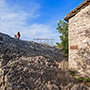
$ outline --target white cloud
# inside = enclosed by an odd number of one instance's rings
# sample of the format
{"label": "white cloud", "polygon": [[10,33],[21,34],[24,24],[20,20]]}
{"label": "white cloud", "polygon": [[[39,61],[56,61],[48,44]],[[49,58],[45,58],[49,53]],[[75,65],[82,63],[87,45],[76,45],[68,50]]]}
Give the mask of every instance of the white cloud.
{"label": "white cloud", "polygon": [[[57,37],[56,41],[57,39],[57,41],[59,40],[58,35],[59,37],[59,34],[54,32],[53,30],[56,28],[54,27],[53,26],[49,24],[50,25],[46,24],[42,24],[32,23],[28,24],[28,19],[32,21],[32,19],[38,18],[40,15],[38,12],[38,11],[40,7],[41,6],[37,4],[33,4],[36,6],[33,8],[32,7],[28,9],[30,9],[30,12],[26,11],[20,8],[23,8],[19,6],[19,7],[18,9],[18,5],[17,5],[13,7],[12,7],[4,0],[0,0],[0,18],[1,16],[0,23],[0,32],[8,34],[11,36],[14,36],[12,35],[16,34],[17,31],[20,31],[21,33],[21,39],[29,40],[33,40],[33,38],[55,38]],[[19,10],[16,10],[17,9]]]}
{"label": "white cloud", "polygon": [[38,17],[38,14],[35,13],[37,13],[37,9],[40,7],[35,7],[30,10],[30,12],[27,12],[23,10],[19,9],[18,9],[16,13],[16,9],[19,7],[16,8],[14,7],[10,7],[5,0],[0,0],[0,18],[1,16],[0,23],[0,29],[1,27],[0,31],[4,33],[6,33],[12,36],[14,34],[19,30],[22,31],[23,28],[27,28],[25,26],[27,25],[27,21],[28,17],[30,20],[35,18]]}
{"label": "white cloud", "polygon": [[25,30],[23,30],[22,35],[24,36],[21,38],[25,39],[23,38],[28,38],[28,40],[32,40],[36,38],[42,38],[55,39],[55,41],[59,42],[58,41],[60,42],[59,35],[59,33],[55,33],[53,30],[53,29],[54,28],[49,25],[37,24],[32,24],[30,27],[26,28],[25,29],[27,29],[27,33]]}

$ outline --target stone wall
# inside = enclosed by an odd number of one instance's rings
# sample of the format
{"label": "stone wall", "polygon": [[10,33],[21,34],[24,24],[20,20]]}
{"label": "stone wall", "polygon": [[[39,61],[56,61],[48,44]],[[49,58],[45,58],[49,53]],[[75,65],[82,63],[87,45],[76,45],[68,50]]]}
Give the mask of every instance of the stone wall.
{"label": "stone wall", "polygon": [[90,5],[88,6],[83,9],[73,17],[70,19],[69,20],[69,61],[70,63],[69,68],[78,72],[83,76],[90,76]]}

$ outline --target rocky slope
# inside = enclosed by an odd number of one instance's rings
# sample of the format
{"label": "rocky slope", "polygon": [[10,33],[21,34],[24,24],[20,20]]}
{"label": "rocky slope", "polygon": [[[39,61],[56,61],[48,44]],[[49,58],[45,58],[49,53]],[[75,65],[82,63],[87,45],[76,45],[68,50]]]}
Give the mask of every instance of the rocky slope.
{"label": "rocky slope", "polygon": [[49,45],[44,45],[33,42],[18,40],[10,37],[10,36],[0,33],[0,90],[90,90],[90,88],[89,87],[84,85],[85,84],[78,83],[78,81],[70,76],[68,72],[68,67],[65,59],[63,54],[61,50],[54,47],[48,46]]}

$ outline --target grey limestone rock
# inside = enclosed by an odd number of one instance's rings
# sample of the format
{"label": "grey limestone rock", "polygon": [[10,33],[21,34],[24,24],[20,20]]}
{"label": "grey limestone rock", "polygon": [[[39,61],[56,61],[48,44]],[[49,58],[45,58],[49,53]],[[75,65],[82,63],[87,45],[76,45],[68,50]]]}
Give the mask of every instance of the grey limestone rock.
{"label": "grey limestone rock", "polygon": [[[68,72],[68,68],[66,63],[66,59],[64,57],[64,53],[63,55],[62,50],[56,48],[51,46],[45,45],[43,45],[38,43],[27,41],[19,40],[12,38],[9,36],[5,34],[0,33],[0,90],[64,90],[66,86],[70,83],[77,83],[77,81],[70,76]],[[77,87],[72,87],[75,88]],[[77,90],[79,89],[74,89]],[[84,89],[87,90],[89,89]]]}

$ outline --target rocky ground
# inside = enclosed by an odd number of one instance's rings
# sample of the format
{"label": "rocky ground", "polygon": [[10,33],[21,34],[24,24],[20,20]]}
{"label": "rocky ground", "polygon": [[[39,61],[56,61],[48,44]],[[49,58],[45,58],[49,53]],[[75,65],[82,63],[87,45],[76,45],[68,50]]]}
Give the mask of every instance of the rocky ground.
{"label": "rocky ground", "polygon": [[51,46],[40,44],[33,42],[26,41],[20,40],[15,39],[10,37],[10,36],[0,33],[0,90],[90,90],[90,87],[87,86],[82,83],[79,82],[69,74],[68,69],[67,60],[66,60],[64,55],[61,50]]}

